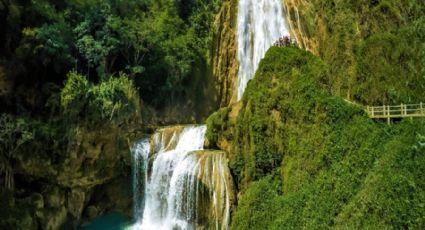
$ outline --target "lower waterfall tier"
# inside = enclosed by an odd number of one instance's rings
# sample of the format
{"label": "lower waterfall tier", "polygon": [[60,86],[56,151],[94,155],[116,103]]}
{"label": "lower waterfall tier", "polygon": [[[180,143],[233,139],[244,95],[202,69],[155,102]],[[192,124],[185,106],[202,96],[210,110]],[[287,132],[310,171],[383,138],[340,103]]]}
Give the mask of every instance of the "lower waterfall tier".
{"label": "lower waterfall tier", "polygon": [[203,150],[206,126],[177,126],[162,129],[155,133],[152,138],[143,140],[136,144],[134,154],[134,186],[135,218],[137,222],[132,229],[171,229],[227,229],[229,224],[231,207],[235,200],[233,183],[227,163],[228,161],[224,152]]}

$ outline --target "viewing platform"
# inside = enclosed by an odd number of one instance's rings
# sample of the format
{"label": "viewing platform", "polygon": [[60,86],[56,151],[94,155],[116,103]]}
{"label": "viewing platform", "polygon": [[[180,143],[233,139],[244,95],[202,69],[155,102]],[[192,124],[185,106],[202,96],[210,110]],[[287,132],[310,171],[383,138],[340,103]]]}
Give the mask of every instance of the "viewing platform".
{"label": "viewing platform", "polygon": [[404,104],[392,106],[388,105],[376,106],[366,106],[365,109],[369,117],[373,119],[387,119],[388,123],[391,123],[391,119],[400,118],[408,118],[421,117],[425,117],[425,105],[424,103],[420,103],[418,104]]}

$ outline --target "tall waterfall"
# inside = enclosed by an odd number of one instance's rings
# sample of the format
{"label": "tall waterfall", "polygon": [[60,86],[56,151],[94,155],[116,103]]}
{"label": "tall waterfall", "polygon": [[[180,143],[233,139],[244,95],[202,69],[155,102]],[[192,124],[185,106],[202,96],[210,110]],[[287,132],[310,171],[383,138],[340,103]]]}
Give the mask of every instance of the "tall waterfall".
{"label": "tall waterfall", "polygon": [[237,33],[238,41],[238,56],[239,64],[237,97],[239,101],[242,97],[249,80],[253,78],[260,61],[265,55],[266,51],[282,36],[289,35],[289,31],[284,16],[283,11],[282,0],[239,0],[238,13],[238,29]]}
{"label": "tall waterfall", "polygon": [[233,199],[233,186],[225,155],[221,152],[203,150],[204,138],[206,130],[205,126],[176,126],[162,129],[156,132],[149,141],[143,140],[135,145],[134,158],[134,191],[142,195],[134,195],[135,202],[134,209],[135,217],[137,222],[131,229],[156,230],[164,230],[219,229],[227,229],[229,223],[231,203]]}

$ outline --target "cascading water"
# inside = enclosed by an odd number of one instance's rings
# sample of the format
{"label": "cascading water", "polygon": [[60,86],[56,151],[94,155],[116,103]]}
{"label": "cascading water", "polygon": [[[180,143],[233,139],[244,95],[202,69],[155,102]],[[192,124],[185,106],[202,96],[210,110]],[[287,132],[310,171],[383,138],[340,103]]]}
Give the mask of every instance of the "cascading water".
{"label": "cascading water", "polygon": [[[177,229],[188,230],[200,228],[207,229],[227,229],[229,221],[231,203],[233,199],[233,184],[227,164],[227,160],[223,153],[203,150],[204,138],[206,130],[206,126],[176,126],[162,129],[153,135],[150,141],[144,139],[136,145],[134,152],[135,159],[134,168],[134,192],[142,195],[134,195],[134,212],[137,223],[131,229],[156,230],[172,230]],[[145,184],[145,188],[141,188],[140,180]]]}
{"label": "cascading water", "polygon": [[[134,216],[137,222],[131,229],[154,230],[174,230],[211,229],[227,229],[229,224],[231,204],[234,199],[233,184],[225,155],[221,152],[203,150],[204,138],[206,130],[206,126],[177,126],[162,129],[157,132],[149,139],[143,140],[136,144],[134,154],[133,184],[134,188]],[[238,101],[242,97],[248,82],[254,75],[261,60],[270,46],[281,37],[289,34],[284,18],[281,0],[240,0],[238,18],[238,58],[240,66],[238,76]]]}
{"label": "cascading water", "polygon": [[238,30],[237,34],[238,40],[238,58],[239,62],[238,83],[237,96],[239,101],[241,99],[249,80],[253,78],[261,59],[265,56],[266,51],[280,38],[283,36],[289,36],[289,31],[284,17],[282,4],[281,0],[239,0],[238,15]]}
{"label": "cascading water", "polygon": [[143,196],[146,192],[146,186],[148,182],[148,167],[150,150],[150,146],[149,139],[147,138],[141,140],[134,146],[133,161],[133,200],[134,218],[137,219],[141,218],[143,215],[144,202]]}

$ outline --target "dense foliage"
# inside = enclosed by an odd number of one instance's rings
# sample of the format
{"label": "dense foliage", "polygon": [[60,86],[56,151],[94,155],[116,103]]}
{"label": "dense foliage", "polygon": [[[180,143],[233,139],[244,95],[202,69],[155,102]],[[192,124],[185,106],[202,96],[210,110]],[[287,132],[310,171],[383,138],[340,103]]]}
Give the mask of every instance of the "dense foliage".
{"label": "dense foliage", "polygon": [[[159,106],[173,99],[187,96],[188,85],[194,73],[194,66],[207,62],[207,56],[212,39],[211,26],[220,1],[206,1],[200,0],[180,1],[162,0],[158,1],[144,0],[117,1],[113,0],[104,1],[96,0],[85,1],[71,0],[58,2],[49,0],[33,1],[8,0],[0,2],[0,23],[2,27],[0,33],[0,67],[6,71],[6,77],[12,81],[18,89],[25,90],[28,85],[37,90],[39,102],[30,109],[41,106],[50,92],[40,92],[46,82],[61,84],[66,78],[67,73],[72,70],[88,76],[90,81],[96,82],[104,80],[113,75],[124,73],[131,77],[141,93],[141,97],[149,104]],[[14,111],[12,100],[25,100],[24,92],[17,92],[6,101]]]}
{"label": "dense foliage", "polygon": [[328,70],[331,78],[332,93],[365,104],[374,104],[415,103],[425,98],[423,81],[425,56],[424,51],[425,46],[424,39],[425,34],[424,27],[425,2],[418,0],[405,0],[401,1],[387,0],[332,0],[326,1],[314,0],[306,4],[299,4],[300,9],[302,30],[304,35],[313,40],[315,52],[328,64],[333,66]]}
{"label": "dense foliage", "polygon": [[229,114],[230,109],[222,109],[208,119],[209,130],[208,138],[215,143],[223,137],[232,141],[232,148],[230,165],[239,187],[242,191],[232,224],[232,229],[283,229],[370,228],[374,229],[401,228],[422,228],[425,224],[423,203],[425,202],[424,165],[423,145],[425,133],[425,120],[405,121],[389,126],[369,119],[361,108],[331,95],[329,84],[328,67],[320,59],[307,52],[294,48],[276,48],[269,49],[266,57],[261,63],[254,80],[250,82],[242,101],[242,106],[236,121],[232,124]]}
{"label": "dense foliage", "polygon": [[139,97],[131,81],[126,76],[122,76],[118,78],[111,78],[98,85],[94,85],[87,81],[86,77],[74,73],[70,73],[67,80],[66,84],[61,93],[61,105],[64,115],[71,121],[81,123],[85,121],[90,123],[99,125],[106,122],[116,122],[114,121],[123,122],[131,118],[139,113]]}

